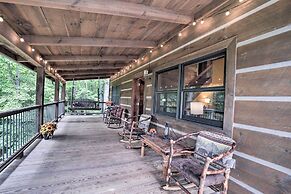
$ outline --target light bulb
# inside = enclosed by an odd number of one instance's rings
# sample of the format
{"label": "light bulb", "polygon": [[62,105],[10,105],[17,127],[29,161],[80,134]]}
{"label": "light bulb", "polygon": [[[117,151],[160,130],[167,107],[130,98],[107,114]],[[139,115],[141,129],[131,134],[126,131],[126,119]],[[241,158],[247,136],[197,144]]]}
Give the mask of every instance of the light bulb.
{"label": "light bulb", "polygon": [[150,50],[150,54],[151,53],[154,51]]}
{"label": "light bulb", "polygon": [[44,60],[44,64],[47,64],[47,62],[48,61]]}
{"label": "light bulb", "polygon": [[4,19],[1,15],[0,17],[0,22],[3,22],[4,20]]}
{"label": "light bulb", "polygon": [[144,57],[142,57],[141,60],[144,60]]}
{"label": "light bulb", "polygon": [[36,50],[33,48],[30,50],[33,52]]}
{"label": "light bulb", "polygon": [[226,11],[225,14],[227,16],[231,15],[230,14],[230,11]]}
{"label": "light bulb", "polygon": [[21,37],[20,40],[20,42],[24,42],[24,38]]}
{"label": "light bulb", "polygon": [[182,35],[181,31],[178,35],[180,38]]}
{"label": "light bulb", "polygon": [[162,44],[160,45],[161,49],[164,45]]}
{"label": "light bulb", "polygon": [[239,0],[240,4],[241,3],[245,0]]}
{"label": "light bulb", "polygon": [[196,21],[193,21],[192,25],[195,26],[196,25]]}
{"label": "light bulb", "polygon": [[203,24],[204,24],[204,20],[202,19],[200,23]]}

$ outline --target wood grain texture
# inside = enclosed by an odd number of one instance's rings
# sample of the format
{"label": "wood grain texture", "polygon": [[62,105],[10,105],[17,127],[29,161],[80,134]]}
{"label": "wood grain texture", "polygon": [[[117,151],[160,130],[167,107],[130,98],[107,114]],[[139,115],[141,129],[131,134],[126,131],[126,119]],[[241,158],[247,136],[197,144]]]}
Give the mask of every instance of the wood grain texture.
{"label": "wood grain texture", "polygon": [[236,83],[236,96],[291,96],[291,84],[290,80],[291,72],[291,67],[283,67],[285,68],[280,68],[268,70],[259,71],[255,72],[243,73],[237,74]]}
{"label": "wood grain texture", "polygon": [[60,46],[82,46],[91,47],[89,46],[98,47],[112,47],[141,48],[152,48],[156,46],[156,43],[153,41],[131,40],[118,39],[104,38],[96,38],[78,37],[74,36],[70,37],[62,37],[42,36],[30,35],[27,35],[23,36],[27,42],[31,45],[35,45]]}
{"label": "wood grain texture", "polygon": [[242,158],[241,157],[235,156],[236,160],[237,160],[236,169],[232,170],[231,172],[231,176],[239,180],[260,191],[264,193],[270,194],[277,193],[287,193],[290,191],[291,181],[290,176],[259,164]]}
{"label": "wood grain texture", "polygon": [[[149,157],[141,158],[139,150],[133,150],[125,149],[124,145],[119,142],[118,130],[109,129],[103,124],[102,119],[95,116],[65,116],[58,125],[58,129],[55,134],[53,140],[42,140],[30,154],[25,156],[24,159],[15,170],[11,170],[10,175],[0,186],[0,193],[65,193],[138,193],[142,191],[144,193],[168,193],[161,190],[161,185],[164,184],[162,177],[162,171],[154,167],[163,160],[150,150],[146,152]],[[0,176],[0,180],[3,181],[3,176]]]}
{"label": "wood grain texture", "polygon": [[290,160],[291,156],[290,152],[291,148],[290,139],[262,133],[258,132],[252,132],[252,131],[234,128],[233,137],[237,143],[237,147],[236,150],[262,159],[288,168],[291,168]]}
{"label": "wood grain texture", "polygon": [[32,6],[44,7],[48,8],[68,10],[78,11],[103,14],[120,16],[137,18],[151,20],[184,24],[188,24],[192,21],[192,17],[190,16],[179,14],[167,9],[162,9],[141,4],[137,4],[133,3],[116,1],[110,0],[96,0],[78,1],[76,2],[72,0],[66,1],[62,1],[52,0],[49,2],[45,1],[29,0],[24,1],[22,0],[0,0],[0,2],[12,3],[17,4]]}
{"label": "wood grain texture", "polygon": [[291,132],[291,126],[290,122],[291,114],[291,104],[288,102],[270,102],[240,101],[236,101],[235,104],[234,122],[237,123],[255,126],[258,127],[268,128],[278,130],[284,131]]}
{"label": "wood grain texture", "polygon": [[238,48],[237,69],[255,66],[275,63],[285,61],[291,60],[291,31],[275,36],[259,41],[253,43],[248,45],[243,46]]}

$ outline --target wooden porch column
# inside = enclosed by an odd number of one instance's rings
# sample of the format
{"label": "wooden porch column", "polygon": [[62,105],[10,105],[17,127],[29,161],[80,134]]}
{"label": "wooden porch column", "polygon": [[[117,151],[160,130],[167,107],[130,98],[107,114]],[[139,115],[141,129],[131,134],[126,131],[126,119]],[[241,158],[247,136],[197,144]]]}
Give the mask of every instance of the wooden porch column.
{"label": "wooden porch column", "polygon": [[[38,117],[37,119],[38,125],[39,127],[42,123],[43,125],[43,118],[44,106],[43,108],[44,102],[44,92],[45,76],[45,72],[43,67],[37,67],[37,71],[36,88],[36,105],[40,105]],[[39,128],[40,130],[40,127]]]}
{"label": "wooden porch column", "polygon": [[54,99],[55,103],[56,101],[55,112],[55,120],[58,121],[58,115],[59,101],[59,84],[60,84],[59,80],[55,80],[55,86]]}
{"label": "wooden porch column", "polygon": [[61,100],[64,101],[65,101],[66,97],[66,83],[63,83],[63,85],[61,93]]}

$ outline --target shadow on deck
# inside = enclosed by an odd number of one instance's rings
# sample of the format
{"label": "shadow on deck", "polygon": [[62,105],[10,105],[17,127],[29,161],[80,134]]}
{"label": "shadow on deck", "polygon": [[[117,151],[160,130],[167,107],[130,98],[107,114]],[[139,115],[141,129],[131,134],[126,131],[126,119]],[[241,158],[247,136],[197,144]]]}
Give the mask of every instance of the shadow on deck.
{"label": "shadow on deck", "polygon": [[152,151],[147,150],[147,156],[141,159],[139,150],[127,150],[122,143],[119,143],[119,137],[116,129],[109,129],[103,124],[102,119],[95,116],[65,116],[58,125],[58,129],[55,134],[53,140],[41,140],[29,154],[21,160],[15,161],[10,168],[16,167],[13,170],[9,169],[5,172],[1,174],[2,185],[0,187],[0,193],[167,193],[160,188],[164,183],[162,176],[161,165],[162,159]]}

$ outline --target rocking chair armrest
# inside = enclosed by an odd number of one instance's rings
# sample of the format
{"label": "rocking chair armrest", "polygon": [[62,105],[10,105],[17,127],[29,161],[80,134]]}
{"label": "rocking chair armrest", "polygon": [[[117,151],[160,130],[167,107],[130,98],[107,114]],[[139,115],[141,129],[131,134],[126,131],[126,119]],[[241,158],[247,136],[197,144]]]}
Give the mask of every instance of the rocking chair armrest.
{"label": "rocking chair armrest", "polygon": [[228,156],[233,153],[236,147],[236,145],[237,144],[233,143],[232,148],[226,152],[223,153],[213,158],[212,157],[212,162],[218,161],[219,160],[227,156]]}
{"label": "rocking chair armrest", "polygon": [[151,117],[145,119],[143,119],[139,121],[135,122],[138,124],[140,123],[151,119]]}

